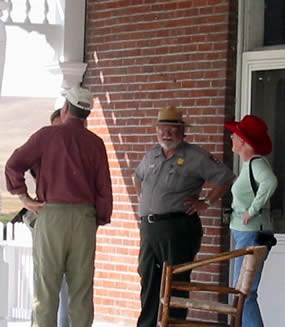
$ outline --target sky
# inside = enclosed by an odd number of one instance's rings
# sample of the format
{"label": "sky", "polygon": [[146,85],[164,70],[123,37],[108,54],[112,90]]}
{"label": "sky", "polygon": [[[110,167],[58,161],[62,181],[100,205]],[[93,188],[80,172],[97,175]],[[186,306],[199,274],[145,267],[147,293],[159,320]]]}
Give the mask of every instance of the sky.
{"label": "sky", "polygon": [[[15,199],[16,210],[18,207],[18,200],[7,192],[4,171],[6,162],[14,150],[25,142],[33,132],[45,125],[49,125],[49,115],[53,112],[55,99],[49,98],[20,98],[0,97],[0,212],[6,212],[6,203],[7,199]],[[29,185],[33,193],[32,180],[29,179]]]}

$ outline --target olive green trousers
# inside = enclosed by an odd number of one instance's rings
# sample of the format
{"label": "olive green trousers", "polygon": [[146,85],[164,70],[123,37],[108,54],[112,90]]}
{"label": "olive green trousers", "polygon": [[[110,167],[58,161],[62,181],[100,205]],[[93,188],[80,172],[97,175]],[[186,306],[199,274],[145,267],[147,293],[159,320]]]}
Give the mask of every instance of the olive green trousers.
{"label": "olive green trousers", "polygon": [[69,315],[71,327],[91,327],[93,320],[93,289],[94,265],[96,242],[96,225],[95,210],[92,206],[84,205],[60,204],[47,204],[40,212],[35,224],[33,232],[34,291],[32,323],[32,327],[57,327],[57,314],[59,299],[59,293],[63,276],[65,273],[69,291]]}

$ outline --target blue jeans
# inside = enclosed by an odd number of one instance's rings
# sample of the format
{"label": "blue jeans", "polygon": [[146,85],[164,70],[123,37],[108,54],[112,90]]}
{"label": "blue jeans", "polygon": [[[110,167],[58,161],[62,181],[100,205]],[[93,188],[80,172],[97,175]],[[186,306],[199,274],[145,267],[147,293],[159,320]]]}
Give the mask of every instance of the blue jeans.
{"label": "blue jeans", "polygon": [[[245,302],[242,320],[242,327],[264,327],[264,326],[257,300],[257,291],[261,278],[264,263],[261,267],[257,273],[256,278],[252,286],[252,289]],[[241,231],[231,230],[232,234],[235,244],[235,249],[245,248],[249,246],[253,246],[258,245],[256,242],[257,232],[245,231]],[[234,266],[233,282],[235,286],[239,276],[242,263],[243,257],[239,257],[235,259]]]}

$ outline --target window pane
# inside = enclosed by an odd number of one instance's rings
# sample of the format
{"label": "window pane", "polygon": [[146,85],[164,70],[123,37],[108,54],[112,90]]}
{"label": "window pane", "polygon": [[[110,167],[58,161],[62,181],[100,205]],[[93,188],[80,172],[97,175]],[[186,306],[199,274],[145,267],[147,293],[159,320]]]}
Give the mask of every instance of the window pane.
{"label": "window pane", "polygon": [[264,26],[264,45],[276,45],[285,44],[285,0],[265,0]]}
{"label": "window pane", "polygon": [[285,211],[285,158],[284,154],[285,144],[284,130],[285,122],[285,69],[279,70],[257,71],[252,73],[252,86],[251,109],[252,113],[263,118],[267,123],[269,128],[269,132],[273,142],[273,149],[272,154],[268,157],[271,163],[274,171],[278,179],[278,187],[271,200],[271,205],[273,210],[275,227],[276,232],[285,233]]}

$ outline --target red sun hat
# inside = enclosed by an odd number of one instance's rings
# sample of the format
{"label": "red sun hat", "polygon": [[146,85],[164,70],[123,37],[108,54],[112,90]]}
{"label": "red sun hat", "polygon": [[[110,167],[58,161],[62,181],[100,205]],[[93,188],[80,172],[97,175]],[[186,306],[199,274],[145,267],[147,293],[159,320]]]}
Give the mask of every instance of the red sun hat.
{"label": "red sun hat", "polygon": [[229,121],[225,123],[225,128],[236,134],[247,143],[252,146],[256,153],[260,155],[267,155],[271,153],[272,149],[272,142],[270,137],[268,134],[268,128],[265,122],[260,118],[254,115],[245,115],[240,122],[234,121]]}

